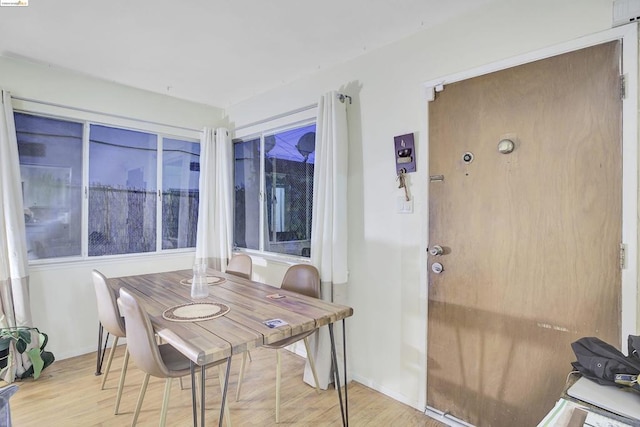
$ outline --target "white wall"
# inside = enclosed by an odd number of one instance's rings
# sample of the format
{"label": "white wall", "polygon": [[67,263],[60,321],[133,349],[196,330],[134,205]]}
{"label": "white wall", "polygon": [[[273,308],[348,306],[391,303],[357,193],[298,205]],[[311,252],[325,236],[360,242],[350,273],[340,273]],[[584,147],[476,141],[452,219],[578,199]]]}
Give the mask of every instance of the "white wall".
{"label": "white wall", "polygon": [[[166,271],[184,268],[190,270],[193,260],[193,252],[172,255],[131,257],[127,256],[108,260],[95,260],[54,265],[41,265],[30,268],[30,293],[34,325],[49,335],[48,347],[59,360],[94,351],[97,345],[97,320],[95,295],[90,276],[91,269],[96,268],[109,277],[156,271]],[[205,126],[217,126],[222,122],[224,113],[221,109],[176,99],[88,77],[84,75],[15,59],[0,57],[0,87],[10,91],[13,96],[47,102],[87,110],[198,130]],[[100,116],[73,110],[68,110],[16,100],[13,108],[28,109],[34,108],[52,113],[96,118]],[[105,117],[111,123],[120,121],[112,117]],[[172,127],[166,127],[165,131],[172,132]]]}
{"label": "white wall", "polygon": [[113,277],[183,269],[191,269],[193,262],[193,253],[185,253],[177,256],[163,256],[159,258],[143,257],[124,257],[108,260],[91,261],[45,266],[30,267],[30,294],[33,324],[49,336],[48,350],[52,351],[57,359],[63,359],[96,351],[97,345],[98,322],[95,293],[91,279],[91,269],[97,269],[108,277]]}
{"label": "white wall", "polygon": [[[353,97],[353,104],[348,107],[350,127],[349,219],[350,223],[349,246],[350,279],[347,289],[339,291],[356,312],[347,323],[352,378],[417,408],[424,409],[426,366],[426,275],[425,271],[427,162],[421,83],[606,29],[610,27],[612,0],[507,0],[497,2],[487,8],[368,54],[358,59],[300,80],[290,85],[229,108],[226,112],[232,124],[238,126],[317,102],[319,94],[338,88]],[[0,86],[18,96],[145,120],[198,129],[205,125],[221,125],[224,119],[222,110],[146,92],[46,66],[0,57]],[[90,270],[95,267],[112,276],[191,267],[193,253],[174,256],[127,258],[52,266],[39,266],[31,269],[31,300],[35,325],[50,335],[49,347],[59,359],[95,350],[97,322],[95,299],[89,277]],[[397,188],[393,155],[393,136],[414,131],[418,137],[417,155],[418,170],[407,179],[414,202],[414,214],[396,214],[396,200],[403,192]],[[278,284],[286,266],[257,258],[256,279]]]}
{"label": "white wall", "polygon": [[[41,64],[0,56],[0,87],[11,92],[12,96],[37,100],[77,108],[170,125],[198,129],[207,126],[219,125],[223,118],[223,110],[213,107],[186,101],[90,77],[86,75]],[[16,100],[13,108],[24,108],[26,103]]]}
{"label": "white wall", "polygon": [[[423,114],[425,102],[421,83],[611,28],[612,0],[509,0],[497,2],[487,8],[386,47],[334,68],[326,70],[229,108],[227,112],[231,125],[240,126],[317,102],[319,95],[329,90],[338,89],[353,97],[353,104],[348,107],[350,129],[349,170],[349,283],[345,292],[348,304],[354,308],[354,316],[348,320],[348,345],[352,378],[419,409],[424,409],[426,398],[426,276],[427,150]],[[417,155],[417,172],[410,174],[408,182],[414,201],[414,214],[397,214],[396,199],[403,194],[396,181],[393,151],[393,136],[415,131],[418,138]]]}

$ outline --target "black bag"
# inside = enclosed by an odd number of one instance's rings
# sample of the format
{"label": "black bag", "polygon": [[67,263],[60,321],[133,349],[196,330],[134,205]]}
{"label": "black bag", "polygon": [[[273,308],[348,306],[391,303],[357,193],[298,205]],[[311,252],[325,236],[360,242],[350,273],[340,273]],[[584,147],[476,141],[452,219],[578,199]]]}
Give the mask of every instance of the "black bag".
{"label": "black bag", "polygon": [[[626,356],[611,345],[595,337],[584,337],[571,344],[577,360],[571,365],[584,376],[602,385],[614,385],[622,388],[626,385],[616,382],[616,374],[640,375],[640,337],[634,336],[629,336],[628,342],[629,348],[629,356]],[[640,392],[640,385],[636,382],[628,385]]]}

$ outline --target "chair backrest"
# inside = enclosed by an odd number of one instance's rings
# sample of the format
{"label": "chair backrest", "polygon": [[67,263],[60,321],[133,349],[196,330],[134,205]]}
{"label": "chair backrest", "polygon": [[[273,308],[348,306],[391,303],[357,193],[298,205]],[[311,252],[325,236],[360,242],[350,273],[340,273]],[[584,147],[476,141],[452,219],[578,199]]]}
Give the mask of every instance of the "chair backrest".
{"label": "chair backrest", "polygon": [[134,295],[122,287],[120,290],[120,306],[125,318],[128,351],[135,364],[143,371],[155,377],[165,378],[169,375],[169,371],[162,359],[158,345],[155,339],[155,333],[148,315]]}
{"label": "chair backrest", "polygon": [[245,254],[237,254],[232,257],[229,262],[226,268],[226,273],[230,274],[247,279],[251,279],[252,273],[252,261],[251,257]]}
{"label": "chair backrest", "polygon": [[113,335],[119,337],[126,337],[126,330],[124,320],[120,314],[117,304],[117,292],[107,285],[105,276],[97,270],[93,270],[92,275],[96,296],[99,321],[108,332]]}
{"label": "chair backrest", "polygon": [[287,290],[299,293],[308,296],[317,298],[321,298],[320,289],[320,276],[318,270],[314,266],[307,264],[297,264],[290,267],[285,274],[282,283],[281,288]]}
{"label": "chair backrest", "polygon": [[9,399],[18,391],[18,385],[12,384],[7,386],[0,388],[0,425],[6,427],[12,427]]}

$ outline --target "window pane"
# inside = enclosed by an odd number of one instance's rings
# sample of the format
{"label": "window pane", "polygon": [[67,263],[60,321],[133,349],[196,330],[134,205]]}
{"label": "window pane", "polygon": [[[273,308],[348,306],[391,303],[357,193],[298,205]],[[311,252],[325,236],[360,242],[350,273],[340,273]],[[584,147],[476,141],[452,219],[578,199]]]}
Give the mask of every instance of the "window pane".
{"label": "window pane", "polygon": [[186,141],[164,138],[163,142],[162,215],[162,248],[167,249],[195,247],[198,216],[199,196],[199,175],[200,165],[199,160],[200,144]]}
{"label": "window pane", "polygon": [[265,135],[265,210],[266,214],[265,221],[266,232],[265,251],[302,256],[309,256],[311,232],[311,219],[313,195],[313,181],[315,138],[315,124],[282,132]]}
{"label": "window pane", "polygon": [[235,191],[234,246],[249,249],[259,249],[260,239],[259,221],[260,205],[260,138],[234,143],[234,183]]}
{"label": "window pane", "polygon": [[151,252],[156,250],[157,164],[157,136],[152,134],[91,124],[90,131],[89,164],[89,256],[131,253]]}
{"label": "window pane", "polygon": [[38,259],[81,255],[82,159],[82,124],[61,120],[39,117],[15,112],[15,119],[25,213],[26,234],[29,260]]}

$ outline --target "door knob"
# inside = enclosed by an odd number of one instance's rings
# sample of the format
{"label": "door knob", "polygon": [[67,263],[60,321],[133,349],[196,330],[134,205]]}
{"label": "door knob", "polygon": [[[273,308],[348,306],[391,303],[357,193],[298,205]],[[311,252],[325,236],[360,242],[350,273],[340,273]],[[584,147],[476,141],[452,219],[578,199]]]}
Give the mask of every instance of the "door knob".
{"label": "door knob", "polygon": [[430,250],[429,253],[433,256],[439,256],[443,254],[444,252],[443,248],[442,247],[438,245],[434,245]]}

